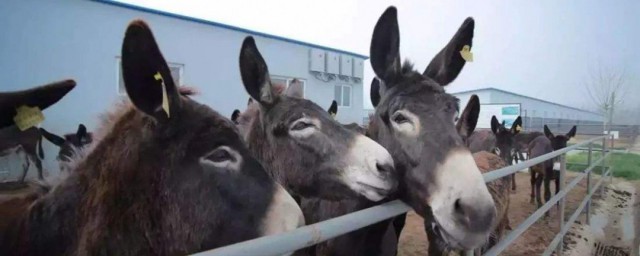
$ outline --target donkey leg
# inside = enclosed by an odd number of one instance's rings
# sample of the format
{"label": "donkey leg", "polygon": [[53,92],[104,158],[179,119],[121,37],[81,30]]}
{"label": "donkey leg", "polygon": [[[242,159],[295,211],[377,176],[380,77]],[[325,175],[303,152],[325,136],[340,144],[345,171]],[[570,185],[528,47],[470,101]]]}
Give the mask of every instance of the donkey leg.
{"label": "donkey leg", "polygon": [[516,180],[515,173],[513,173],[512,175],[511,173],[512,189],[514,192],[516,189]]}
{"label": "donkey leg", "polygon": [[537,207],[540,208],[542,206],[542,202],[541,187],[543,179],[544,178],[543,175],[537,174],[537,176],[535,182],[536,182],[535,187],[535,194],[537,203]]}
{"label": "donkey leg", "polygon": [[38,178],[41,180],[43,180],[44,179],[43,174],[43,169],[41,160],[36,156],[34,160],[37,170],[38,174]]}
{"label": "donkey leg", "polygon": [[30,167],[30,163],[29,156],[25,151],[25,156],[24,154],[25,159],[24,159],[25,161],[22,166],[23,166],[23,169],[21,174],[18,180],[19,180],[20,183],[24,182],[24,181],[26,178],[26,176]]}
{"label": "donkey leg", "polygon": [[534,198],[536,194],[535,191],[536,176],[536,172],[531,170],[530,171],[530,178],[531,188],[530,203],[533,204],[534,204]]}

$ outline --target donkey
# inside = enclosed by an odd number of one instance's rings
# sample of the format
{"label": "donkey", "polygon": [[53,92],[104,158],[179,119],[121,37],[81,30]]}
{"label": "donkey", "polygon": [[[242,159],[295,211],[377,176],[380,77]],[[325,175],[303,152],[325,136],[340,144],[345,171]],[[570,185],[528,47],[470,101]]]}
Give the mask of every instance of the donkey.
{"label": "donkey", "polygon": [[105,119],[96,143],[65,180],[30,206],[26,215],[10,227],[0,243],[0,255],[183,255],[231,244],[265,235],[280,233],[296,228],[304,223],[301,211],[289,194],[269,177],[259,162],[251,156],[232,122],[207,106],[198,103],[188,97],[189,93],[177,87],[149,27],[143,21],[135,20],[127,27],[122,48],[122,67],[125,87],[132,104],[124,104]]}
{"label": "donkey", "polygon": [[[504,235],[506,230],[510,229],[508,215],[510,200],[509,184],[512,184],[510,175],[491,182],[487,184],[490,193],[496,205],[497,211],[497,221],[496,226],[492,231],[487,242],[483,245],[476,249],[476,255],[480,255],[495,245]],[[456,124],[456,129],[466,145],[469,143],[468,136],[474,132],[480,110],[479,98],[473,94]],[[508,165],[502,158],[495,154],[483,151],[472,154],[477,165],[483,173],[502,168]],[[447,255],[449,250],[447,245],[436,236],[434,231],[429,225],[425,225],[425,230],[429,240],[429,256],[442,255]]]}
{"label": "donkey", "polygon": [[395,189],[396,183],[394,176],[393,160],[387,150],[369,138],[346,129],[330,117],[328,113],[314,103],[302,97],[302,89],[299,83],[294,83],[279,95],[277,86],[272,85],[267,65],[260,53],[253,38],[249,36],[244,39],[240,54],[240,72],[245,89],[254,101],[243,114],[248,123],[243,123],[246,141],[253,155],[263,163],[271,176],[295,196],[333,200],[364,197],[373,201],[379,201]]}
{"label": "donkey", "polygon": [[[366,129],[356,123],[350,123],[348,124],[343,124],[344,127],[350,130],[357,132],[361,134],[366,134]],[[337,103],[334,99],[328,110],[328,113],[335,119],[336,114],[337,116],[338,107]]]}
{"label": "donkey", "polygon": [[[538,208],[542,206],[543,203],[541,197],[540,187],[544,180],[544,197],[546,202],[551,198],[550,186],[550,182],[554,177],[553,164],[553,160],[550,159],[530,167],[531,183],[531,196],[530,203],[534,204],[534,196],[536,199]],[[528,154],[529,158],[533,158],[553,152],[553,148],[550,139],[544,136],[538,136],[531,141],[528,146]],[[556,182],[556,192],[558,194],[559,182]],[[548,212],[544,214],[548,216]]]}
{"label": "donkey", "polygon": [[93,137],[92,133],[88,133],[86,128],[83,124],[79,124],[78,128],[76,133],[65,134],[63,138],[57,135],[53,134],[43,128],[39,128],[44,138],[60,148],[57,158],[60,166],[60,171],[69,171],[70,169],[69,163],[73,158],[74,155],[80,153],[84,148],[86,146],[91,143]]}
{"label": "donkey", "polygon": [[12,154],[17,154],[23,152],[25,157],[22,172],[18,179],[20,183],[24,182],[32,161],[35,165],[37,170],[38,179],[44,179],[42,163],[41,159],[44,159],[44,153],[42,147],[42,135],[37,127],[31,127],[21,132],[17,127],[11,127],[3,130],[0,134],[0,157],[6,156]]}
{"label": "donkey", "polygon": [[19,182],[24,182],[31,161],[35,163],[38,174],[38,179],[44,179],[41,158],[45,157],[41,146],[42,138],[41,133],[37,127],[32,127],[22,131],[17,128],[13,120],[16,114],[16,109],[21,106],[38,107],[41,111],[56,103],[70,91],[75,87],[76,83],[72,80],[64,80],[26,90],[11,92],[0,92],[0,157],[16,152],[24,151],[25,155],[25,160],[22,173],[19,178]]}
{"label": "donkey", "polygon": [[[491,152],[498,155],[509,165],[513,164],[514,156],[517,160],[517,145],[514,137],[520,132],[522,125],[522,120],[520,116],[517,117],[510,129],[505,128],[504,120],[501,124],[494,115],[492,116],[491,123],[491,131],[475,131],[469,138],[469,142],[468,146],[472,153],[483,151]],[[511,179],[512,182],[511,187],[512,190],[516,190],[515,174],[512,174]]]}
{"label": "donkey", "polygon": [[[368,132],[371,137],[385,147],[393,156],[400,183],[397,196],[412,207],[416,212],[424,218],[427,225],[432,226],[435,234],[453,249],[471,249],[482,245],[494,225],[496,213],[496,207],[471,154],[456,131],[455,122],[459,108],[457,98],[445,92],[443,88],[457,77],[466,62],[459,54],[463,47],[472,45],[474,22],[472,18],[467,18],[447,45],[434,58],[423,73],[416,72],[411,63],[405,62],[402,66],[399,51],[399,31],[396,8],[391,6],[381,16],[374,29],[370,51],[372,68],[380,81],[371,88],[371,99],[375,109]],[[406,218],[406,214],[396,217],[394,224],[399,237]]]}

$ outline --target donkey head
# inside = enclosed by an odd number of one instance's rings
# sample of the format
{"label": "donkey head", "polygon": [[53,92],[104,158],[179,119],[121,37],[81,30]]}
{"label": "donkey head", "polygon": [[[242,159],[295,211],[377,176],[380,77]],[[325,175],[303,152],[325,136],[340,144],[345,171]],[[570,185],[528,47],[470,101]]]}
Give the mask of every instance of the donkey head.
{"label": "donkey head", "polygon": [[154,186],[151,191],[161,192],[153,200],[161,200],[152,204],[168,207],[157,221],[157,226],[167,228],[168,241],[175,241],[173,254],[191,253],[198,249],[211,248],[261,236],[291,230],[303,224],[304,220],[300,209],[290,195],[267,174],[262,166],[250,153],[232,122],[207,106],[199,103],[182,94],[173,81],[168,65],[163,57],[150,29],[143,21],[133,21],[126,31],[122,48],[122,70],[127,93],[135,108],[123,114],[113,126],[113,130],[94,149],[88,159],[102,151],[108,151],[116,161],[102,160],[113,166],[98,165],[108,169],[111,176],[123,175],[133,181],[149,181],[135,184],[136,192]]}
{"label": "donkey head", "polygon": [[494,153],[500,156],[506,163],[511,164],[513,161],[514,151],[517,147],[515,137],[520,131],[522,127],[522,121],[520,116],[514,121],[510,129],[506,129],[504,121],[500,123],[495,116],[492,116],[491,125],[491,129],[494,134],[496,138],[496,143]]}
{"label": "donkey head", "polygon": [[40,128],[40,130],[44,138],[45,138],[60,148],[58,155],[58,160],[63,161],[69,161],[77,150],[81,150],[88,144],[92,143],[93,137],[91,133],[88,133],[86,128],[83,124],[79,124],[78,128],[76,133],[68,134],[64,135],[64,138],[54,134],[50,133],[43,128]]}
{"label": "donkey head", "polygon": [[269,172],[282,184],[295,193],[305,197],[317,197],[331,200],[335,199],[354,198],[361,195],[373,201],[381,200],[394,189],[396,184],[394,174],[393,161],[389,153],[381,146],[370,139],[345,128],[331,117],[327,112],[314,103],[302,97],[302,90],[297,83],[290,85],[281,95],[276,93],[275,86],[271,83],[267,65],[258,50],[253,37],[247,37],[244,41],[240,55],[240,68],[243,82],[246,90],[255,101],[258,109],[245,138],[252,152],[266,165]]}
{"label": "donkey head", "polygon": [[415,71],[410,63],[406,62],[402,67],[399,51],[399,31],[396,7],[389,7],[381,16],[374,29],[370,52],[372,67],[380,82],[374,82],[371,91],[371,100],[377,108],[369,129],[370,136],[387,148],[393,156],[400,179],[400,190],[402,199],[406,202],[429,223],[449,246],[457,248],[473,248],[483,243],[493,226],[496,210],[493,201],[471,154],[464,144],[456,129],[455,122],[459,108],[457,99],[444,91],[443,87],[453,81],[466,63],[459,53],[465,45],[471,47],[473,34],[474,22],[471,18],[466,19],[458,31],[444,49],[437,54],[422,74]]}
{"label": "donkey head", "polygon": [[576,135],[577,127],[573,126],[571,130],[565,135],[554,135],[547,126],[548,125],[544,125],[544,132],[546,137],[551,141],[552,147],[554,150],[558,150],[566,147],[567,146],[567,142]]}

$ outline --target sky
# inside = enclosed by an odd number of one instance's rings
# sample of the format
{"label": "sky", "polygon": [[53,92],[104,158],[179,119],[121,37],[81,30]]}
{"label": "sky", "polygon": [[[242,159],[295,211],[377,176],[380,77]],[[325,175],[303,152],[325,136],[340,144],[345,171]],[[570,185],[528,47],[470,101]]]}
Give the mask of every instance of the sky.
{"label": "sky", "polygon": [[[634,0],[601,1],[591,0],[490,1],[459,0],[455,1],[414,0],[398,1],[366,0],[327,0],[319,1],[297,0],[219,0],[215,1],[195,0],[119,0],[127,3],[218,22],[362,54],[368,56],[371,37],[376,20],[388,6],[393,5],[398,8],[401,47],[400,51],[403,58],[412,60],[418,70],[422,71],[433,57],[450,39],[466,17],[473,17],[476,23],[473,44],[474,61],[467,64],[456,81],[447,86],[448,93],[488,87],[493,87],[580,108],[594,110],[594,105],[586,90],[586,85],[590,72],[600,66],[625,73],[626,95],[624,108],[640,110],[640,47],[640,1]],[[371,108],[369,93],[370,82],[374,75],[368,60],[365,64],[364,93],[364,108]]]}

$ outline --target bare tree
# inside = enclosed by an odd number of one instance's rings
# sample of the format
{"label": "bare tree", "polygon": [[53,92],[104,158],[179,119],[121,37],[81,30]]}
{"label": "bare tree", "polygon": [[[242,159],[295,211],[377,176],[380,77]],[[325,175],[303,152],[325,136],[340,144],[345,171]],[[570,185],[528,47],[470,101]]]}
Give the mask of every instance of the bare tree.
{"label": "bare tree", "polygon": [[613,123],[614,112],[624,101],[626,95],[625,90],[625,70],[617,71],[599,64],[597,67],[590,72],[589,77],[586,83],[587,91],[589,96],[599,111],[604,115],[606,120],[605,125],[605,132],[610,130],[609,126]]}

